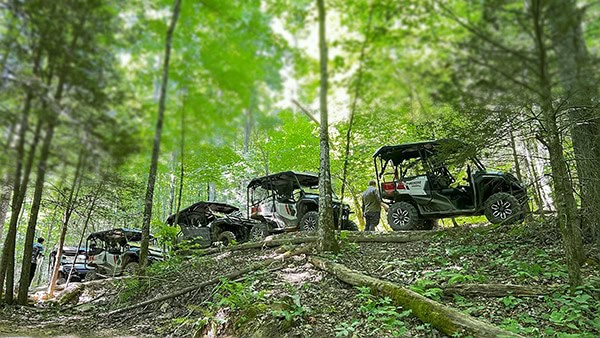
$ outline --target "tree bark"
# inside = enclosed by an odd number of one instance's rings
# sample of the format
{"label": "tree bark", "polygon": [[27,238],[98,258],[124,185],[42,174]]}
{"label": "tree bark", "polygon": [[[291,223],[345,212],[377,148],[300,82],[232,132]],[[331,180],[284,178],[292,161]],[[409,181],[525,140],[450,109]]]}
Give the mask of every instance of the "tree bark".
{"label": "tree bark", "polygon": [[82,149],[78,157],[78,162],[74,177],[66,204],[61,231],[57,247],[56,257],[51,278],[50,277],[48,292],[49,297],[53,297],[56,286],[60,265],[60,260],[62,256],[64,243],[71,216],[75,208],[74,205],[77,199],[81,183],[82,173],[85,162],[86,155],[83,149]]}
{"label": "tree bark", "polygon": [[[22,164],[22,159],[18,161],[15,176],[12,204],[12,210],[11,217],[0,264],[0,286],[4,285],[4,281],[6,281],[6,290],[4,296],[5,303],[11,304],[13,301],[14,277],[15,253],[17,228],[25,197],[30,175],[35,157],[36,150],[41,131],[41,121],[38,121],[28,156],[24,168]],[[17,156],[24,157],[24,140],[22,140]],[[20,137],[26,138],[26,130],[20,131]],[[24,115],[24,120],[28,118],[32,97],[25,117]],[[23,123],[22,127],[27,129],[27,121]]]}
{"label": "tree bark", "polygon": [[598,166],[600,159],[600,130],[599,109],[594,101],[598,96],[598,86],[597,77],[591,75],[595,73],[583,34],[582,24],[583,10],[578,9],[576,1],[572,0],[552,0],[549,5],[550,13],[548,20],[552,33],[551,37],[557,54],[557,64],[560,83],[568,103],[568,114],[570,131],[576,162],[577,175],[581,192],[581,207],[586,233],[600,245],[600,188],[600,170]]}
{"label": "tree bark", "polygon": [[390,282],[368,276],[352,270],[341,264],[334,263],[311,255],[308,260],[317,267],[335,276],[342,281],[354,286],[364,286],[369,287],[371,291],[379,295],[391,298],[394,304],[401,306],[405,309],[410,309],[415,316],[425,323],[429,323],[441,331],[451,336],[460,335],[471,335],[477,337],[520,337],[519,335],[503,330],[491,324],[481,321],[459,311],[434,301],[415,292]]}
{"label": "tree bark", "polygon": [[320,72],[321,76],[320,81],[320,157],[319,184],[319,216],[318,227],[320,240],[319,241],[319,251],[339,252],[339,246],[335,234],[335,227],[333,215],[332,198],[332,192],[330,168],[328,118],[327,96],[328,84],[328,77],[327,68],[328,56],[326,40],[326,32],[325,28],[326,16],[324,0],[317,0],[319,27]]}
{"label": "tree bark", "polygon": [[155,182],[156,178],[158,160],[163,123],[167,90],[170,58],[172,38],[179,15],[180,10],[181,0],[175,0],[173,12],[170,24],[166,34],[165,51],[165,59],[164,57],[162,80],[160,91],[158,112],[151,162],[149,170],[146,194],[145,196],[143,217],[142,230],[142,238],[140,252],[140,273],[143,273],[147,264],[148,251],[150,235],[150,225],[152,217],[152,208]]}
{"label": "tree bark", "polygon": [[[367,44],[368,44],[373,12],[373,6],[371,5],[368,18],[367,26],[364,39],[361,48],[357,73],[357,80],[352,103],[350,109],[348,127],[347,133],[346,134],[344,158],[342,173],[342,182],[340,200],[343,203],[346,185],[347,183],[347,172],[350,153],[350,147],[354,117],[362,83],[364,61]],[[339,217],[337,226],[339,230],[342,228],[342,217]],[[362,215],[362,208],[357,207],[357,211],[360,209]]]}
{"label": "tree bark", "polygon": [[569,277],[569,283],[573,292],[582,282],[580,267],[584,257],[582,240],[577,212],[577,205],[573,193],[573,186],[569,176],[558,126],[557,113],[553,106],[551,76],[550,78],[545,32],[543,24],[543,7],[542,0],[531,0],[529,9],[533,22],[535,44],[539,69],[538,70],[539,97],[543,118],[544,134],[545,144],[548,150],[550,158],[550,163],[554,185],[555,197],[559,225],[563,240]]}
{"label": "tree bark", "polygon": [[[31,259],[38,214],[40,207],[42,194],[46,171],[48,157],[50,150],[50,144],[53,133],[53,126],[49,126],[44,139],[38,163],[34,194],[31,209],[29,213],[29,220],[25,240],[22,263],[18,297],[17,302],[22,305],[26,305],[29,283],[29,279],[31,264]],[[36,131],[37,134],[39,139],[39,131]],[[41,120],[38,124],[41,125]]]}

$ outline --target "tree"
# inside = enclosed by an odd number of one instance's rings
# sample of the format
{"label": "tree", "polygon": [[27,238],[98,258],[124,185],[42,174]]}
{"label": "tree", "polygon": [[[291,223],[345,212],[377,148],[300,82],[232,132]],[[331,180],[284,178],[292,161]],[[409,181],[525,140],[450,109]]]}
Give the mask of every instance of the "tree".
{"label": "tree", "polygon": [[147,183],[146,193],[144,203],[144,208],[142,228],[142,238],[140,256],[140,268],[143,272],[147,263],[148,251],[150,235],[150,225],[152,217],[152,208],[157,169],[161,135],[163,126],[163,121],[165,109],[166,93],[167,89],[172,39],[175,28],[179,15],[181,0],[175,0],[171,21],[166,34],[165,51],[162,73],[162,80],[160,90],[159,99],[158,114],[153,145],[152,154]]}
{"label": "tree", "polygon": [[319,220],[318,224],[319,232],[319,248],[323,251],[330,251],[335,252],[339,251],[339,246],[336,239],[332,203],[332,192],[330,168],[328,118],[327,96],[328,82],[327,66],[328,60],[325,25],[326,19],[324,0],[317,0],[319,28],[320,73],[320,157],[319,180]]}

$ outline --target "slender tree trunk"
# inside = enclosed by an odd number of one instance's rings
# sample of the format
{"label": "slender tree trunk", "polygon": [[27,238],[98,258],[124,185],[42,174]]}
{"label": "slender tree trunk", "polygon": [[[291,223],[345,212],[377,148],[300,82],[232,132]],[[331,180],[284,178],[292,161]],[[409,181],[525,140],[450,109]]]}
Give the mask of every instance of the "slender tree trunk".
{"label": "slender tree trunk", "polygon": [[[4,285],[4,281],[6,281],[6,290],[4,298],[7,303],[11,304],[13,300],[14,278],[15,252],[17,228],[26,193],[28,183],[33,164],[41,130],[41,121],[38,122],[27,160],[24,167],[22,162],[24,158],[24,140],[20,140],[18,155],[22,159],[18,161],[15,176],[12,204],[12,212],[7,235],[5,239],[4,248],[0,265],[0,285]],[[20,131],[20,137],[26,138],[26,130]],[[29,115],[31,101],[27,110],[27,115]],[[28,122],[24,122],[23,128],[26,128]],[[24,120],[29,117],[24,115]]]}
{"label": "slender tree trunk", "polygon": [[83,168],[85,164],[86,158],[85,150],[82,149],[78,157],[78,162],[74,177],[67,201],[65,208],[60,236],[57,246],[57,251],[55,261],[51,278],[50,277],[48,292],[49,297],[53,297],[59,272],[60,265],[59,263],[63,253],[63,247],[70,219],[75,208],[74,205],[77,199],[81,182]]}
{"label": "slender tree trunk", "polygon": [[327,95],[328,85],[328,77],[327,68],[328,56],[326,40],[326,32],[325,28],[326,16],[324,0],[317,0],[319,27],[320,72],[321,76],[320,83],[320,157],[319,184],[319,220],[318,224],[319,232],[319,250],[324,251],[339,252],[339,246],[336,238],[332,204],[332,191],[330,169],[328,122]]}
{"label": "slender tree trunk", "polygon": [[178,224],[179,217],[179,213],[181,209],[181,205],[183,189],[184,175],[184,153],[185,149],[184,145],[185,139],[185,97],[184,95],[182,107],[181,123],[180,154],[180,176],[178,197],[176,213],[174,225]]}
{"label": "slender tree trunk", "polygon": [[524,164],[528,170],[530,178],[532,182],[533,188],[534,188],[532,192],[538,211],[543,213],[544,207],[543,200],[542,202],[542,197],[539,185],[540,184],[539,180],[539,176],[538,176],[535,168],[534,161],[528,148],[527,140],[525,143],[524,149],[525,153]]}
{"label": "slender tree trunk", "polygon": [[[360,91],[362,83],[364,61],[366,49],[369,40],[373,11],[373,7],[371,6],[368,19],[367,26],[359,58],[359,67],[357,71],[357,79],[352,104],[351,103],[350,113],[346,138],[343,167],[342,176],[342,182],[340,200],[343,203],[347,179],[347,172],[350,153],[350,147],[352,134],[353,122],[357,104],[360,95]],[[341,229],[342,225],[342,217],[339,217],[337,228]]]}
{"label": "slender tree trunk", "polygon": [[152,207],[158,160],[165,107],[166,95],[168,80],[169,67],[172,39],[180,10],[181,0],[175,0],[173,12],[170,24],[166,35],[165,52],[162,80],[160,91],[158,114],[155,134],[153,144],[152,158],[149,170],[148,180],[144,206],[142,230],[142,237],[140,253],[140,273],[144,272],[147,262],[150,233],[150,225],[152,217]]}
{"label": "slender tree trunk", "polygon": [[95,208],[99,195],[103,188],[103,182],[101,181],[94,194],[89,208],[88,209],[81,234],[78,244],[77,249],[77,253],[69,271],[69,274],[66,283],[65,288],[67,287],[70,281],[73,271],[75,271],[75,266],[84,237],[88,226]]}
{"label": "slender tree trunk", "polygon": [[22,305],[27,305],[27,299],[31,266],[31,259],[34,239],[39,211],[40,210],[47,166],[47,162],[50,152],[50,147],[54,132],[54,122],[49,122],[44,139],[39,160],[32,206],[30,211],[23,252],[23,257],[18,297],[17,302]]}
{"label": "slender tree trunk", "polygon": [[572,291],[582,283],[580,265],[583,259],[583,246],[577,214],[577,207],[573,192],[573,187],[569,176],[557,121],[557,113],[552,104],[551,78],[549,72],[547,50],[545,42],[545,34],[543,24],[543,9],[542,0],[531,0],[529,8],[533,21],[536,50],[539,64],[539,76],[540,102],[542,110],[545,136],[545,144],[549,152],[551,169],[553,178],[558,221],[563,240],[566,256],[569,281]]}
{"label": "slender tree trunk", "polygon": [[552,40],[556,50],[558,60],[557,65],[560,82],[568,102],[568,114],[570,125],[570,130],[576,161],[577,175],[581,192],[581,202],[585,233],[600,244],[600,172],[598,165],[600,161],[600,129],[599,110],[594,102],[598,97],[598,78],[593,76],[595,69],[591,63],[583,33],[582,24],[583,11],[577,8],[577,3],[573,0],[550,0],[550,14],[548,19],[552,33]]}

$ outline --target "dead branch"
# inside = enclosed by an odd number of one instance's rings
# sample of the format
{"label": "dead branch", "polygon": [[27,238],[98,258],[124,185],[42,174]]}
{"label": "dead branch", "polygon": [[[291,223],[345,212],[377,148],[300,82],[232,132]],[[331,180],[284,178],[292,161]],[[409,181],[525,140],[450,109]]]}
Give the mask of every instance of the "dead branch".
{"label": "dead branch", "polygon": [[[401,243],[424,240],[433,237],[442,231],[400,231],[391,233],[379,232],[361,232],[337,231],[338,238],[343,237],[348,241],[357,243],[368,242],[393,243]],[[263,241],[257,242],[249,242],[241,244],[218,248],[211,248],[204,250],[199,250],[196,255],[208,255],[232,251],[261,248],[267,248],[288,245],[295,245],[307,243],[313,243],[317,241],[317,237],[312,235],[310,236],[302,236],[285,235],[275,238],[269,237]]]}
{"label": "dead branch", "polygon": [[456,285],[441,287],[445,295],[452,295],[454,294],[464,296],[502,297],[511,295],[519,297],[528,297],[546,295],[555,291],[559,287],[555,286],[545,287],[522,285],[506,284],[460,284]]}
{"label": "dead branch", "polygon": [[410,290],[393,283],[368,276],[352,270],[341,264],[334,263],[314,256],[310,256],[309,260],[312,264],[321,269],[334,275],[341,280],[349,284],[357,286],[366,286],[376,293],[391,298],[395,304],[411,310],[414,315],[424,322],[429,323],[441,331],[449,335],[461,334],[472,335],[478,337],[520,337],[519,335],[503,330],[493,325],[474,318],[455,309],[436,302]]}
{"label": "dead branch", "polygon": [[201,289],[207,286],[218,283],[223,279],[233,280],[243,275],[254,271],[263,269],[268,267],[272,264],[286,259],[290,257],[307,253],[312,249],[312,246],[306,246],[294,251],[289,251],[281,255],[253,264],[246,268],[238,270],[228,274],[219,276],[199,284],[182,289],[172,293],[135,304],[122,308],[114,310],[108,313],[107,316],[110,316],[138,308],[184,295],[190,292]]}

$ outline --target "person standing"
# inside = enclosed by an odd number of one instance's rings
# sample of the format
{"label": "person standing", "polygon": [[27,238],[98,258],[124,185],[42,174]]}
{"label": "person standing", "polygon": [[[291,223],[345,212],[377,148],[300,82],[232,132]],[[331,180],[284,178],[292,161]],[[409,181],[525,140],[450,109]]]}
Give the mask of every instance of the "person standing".
{"label": "person standing", "polygon": [[41,237],[37,239],[37,243],[34,243],[32,253],[31,262],[31,266],[29,280],[29,287],[34,277],[37,266],[37,262],[39,257],[43,256],[43,248],[44,238]]}
{"label": "person standing", "polygon": [[376,180],[370,180],[367,189],[363,192],[362,197],[362,207],[363,215],[365,219],[365,227],[364,231],[374,231],[378,225],[381,217],[381,210],[382,206],[387,212],[388,206],[382,202],[378,189],[376,187]]}

